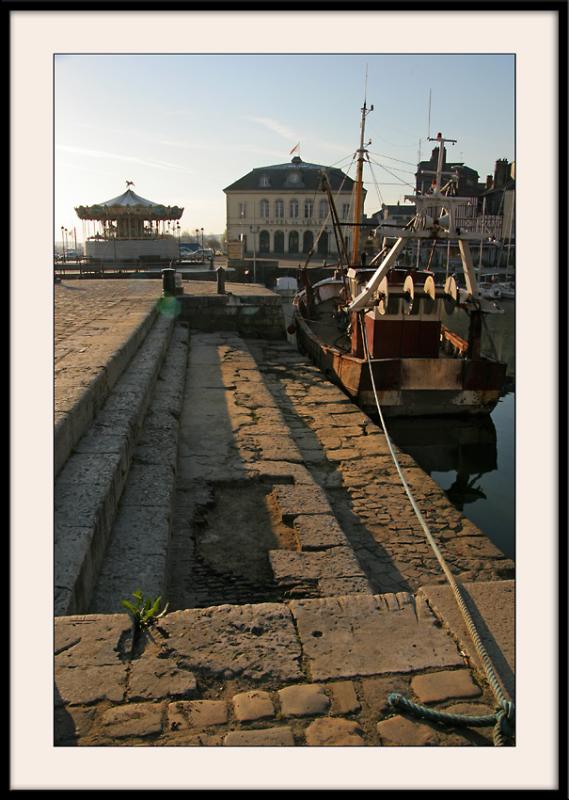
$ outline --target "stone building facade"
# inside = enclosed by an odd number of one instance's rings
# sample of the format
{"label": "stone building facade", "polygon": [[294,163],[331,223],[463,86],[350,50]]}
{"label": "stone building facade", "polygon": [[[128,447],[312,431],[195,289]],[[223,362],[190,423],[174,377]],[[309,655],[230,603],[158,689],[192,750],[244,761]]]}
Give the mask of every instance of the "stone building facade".
{"label": "stone building facade", "polygon": [[302,259],[314,248],[317,257],[337,256],[337,249],[327,197],[322,188],[322,170],[327,173],[340,221],[345,221],[344,237],[350,247],[352,238],[352,229],[349,224],[352,220],[354,181],[339,169],[305,162],[295,155],[290,163],[256,168],[224,189],[227,206],[227,242],[243,241],[245,256]]}

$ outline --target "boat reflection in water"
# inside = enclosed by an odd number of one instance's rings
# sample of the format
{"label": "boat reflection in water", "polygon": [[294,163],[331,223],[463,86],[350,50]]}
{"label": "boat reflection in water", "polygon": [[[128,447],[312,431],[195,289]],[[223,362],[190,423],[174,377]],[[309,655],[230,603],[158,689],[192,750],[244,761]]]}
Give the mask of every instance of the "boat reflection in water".
{"label": "boat reflection in water", "polygon": [[420,420],[406,419],[393,419],[389,421],[388,430],[393,440],[401,450],[410,455],[427,474],[454,472],[455,476],[453,482],[444,492],[456,508],[462,511],[466,505],[486,498],[486,494],[480,483],[482,476],[497,469],[497,443],[496,430],[491,417],[485,414],[473,420],[468,418],[424,418]]}

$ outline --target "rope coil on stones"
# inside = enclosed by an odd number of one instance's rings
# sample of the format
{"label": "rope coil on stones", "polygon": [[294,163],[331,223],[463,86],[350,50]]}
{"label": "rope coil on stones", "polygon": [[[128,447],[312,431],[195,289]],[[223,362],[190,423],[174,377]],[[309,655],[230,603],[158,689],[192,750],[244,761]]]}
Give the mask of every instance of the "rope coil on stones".
{"label": "rope coil on stones", "polygon": [[[506,697],[489,656],[483,644],[455,577],[450,570],[432,535],[403,474],[387,431],[377,393],[365,327],[362,314],[358,314],[366,360],[368,364],[373,392],[382,427],[390,453],[405,491],[428,541],[449,583],[476,650],[481,660],[488,681],[497,703],[495,714],[481,717],[447,714],[413,703],[400,695],[395,693],[389,695],[388,700],[391,705],[402,707],[410,713],[430,720],[454,725],[477,726],[494,724],[493,739],[495,746],[504,746],[507,740],[513,741],[515,734],[515,713],[514,704]],[[484,723],[471,721],[485,719]]]}

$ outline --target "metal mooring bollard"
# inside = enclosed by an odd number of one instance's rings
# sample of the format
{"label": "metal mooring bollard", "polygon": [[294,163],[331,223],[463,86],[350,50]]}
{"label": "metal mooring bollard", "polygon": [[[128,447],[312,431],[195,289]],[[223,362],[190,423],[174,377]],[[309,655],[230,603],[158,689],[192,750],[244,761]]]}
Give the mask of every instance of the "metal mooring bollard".
{"label": "metal mooring bollard", "polygon": [[225,272],[224,268],[220,266],[216,269],[217,285],[217,294],[225,294],[225,278],[224,274]]}
{"label": "metal mooring bollard", "polygon": [[163,285],[163,296],[176,296],[176,273],[175,269],[171,268],[167,268],[162,270],[161,270]]}

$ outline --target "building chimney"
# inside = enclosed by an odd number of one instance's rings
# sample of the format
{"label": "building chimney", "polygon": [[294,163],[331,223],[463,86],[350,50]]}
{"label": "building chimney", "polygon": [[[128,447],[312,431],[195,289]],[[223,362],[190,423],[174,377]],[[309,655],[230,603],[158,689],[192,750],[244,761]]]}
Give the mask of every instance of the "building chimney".
{"label": "building chimney", "polygon": [[495,162],[494,184],[494,188],[499,189],[504,187],[506,183],[508,177],[509,167],[507,159],[500,159]]}
{"label": "building chimney", "polygon": [[485,185],[486,190],[489,190],[493,188],[493,176],[491,175],[487,175],[486,178],[486,187]]}

